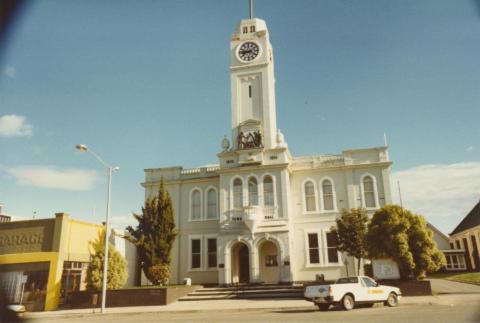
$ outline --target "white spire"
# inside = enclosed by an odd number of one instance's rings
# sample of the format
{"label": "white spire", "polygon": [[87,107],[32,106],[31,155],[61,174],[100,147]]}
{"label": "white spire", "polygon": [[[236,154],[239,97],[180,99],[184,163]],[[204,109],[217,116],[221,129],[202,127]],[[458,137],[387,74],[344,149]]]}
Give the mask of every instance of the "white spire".
{"label": "white spire", "polygon": [[384,146],[387,147],[388,145],[387,136],[385,132],[384,133]]}

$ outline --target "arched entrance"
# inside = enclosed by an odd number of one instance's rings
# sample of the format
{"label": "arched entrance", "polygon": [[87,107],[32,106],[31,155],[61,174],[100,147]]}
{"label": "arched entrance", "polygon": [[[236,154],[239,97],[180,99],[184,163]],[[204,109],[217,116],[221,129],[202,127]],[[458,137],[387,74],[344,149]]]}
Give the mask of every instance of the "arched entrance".
{"label": "arched entrance", "polygon": [[279,254],[277,246],[274,242],[270,241],[263,241],[259,247],[259,262],[260,276],[260,280],[265,283],[277,283],[280,281],[279,258]]}
{"label": "arched entrance", "polygon": [[249,253],[249,249],[247,245],[241,242],[237,242],[232,248],[232,252],[231,253],[232,257],[231,261],[232,267],[232,283],[250,283],[250,266]]}

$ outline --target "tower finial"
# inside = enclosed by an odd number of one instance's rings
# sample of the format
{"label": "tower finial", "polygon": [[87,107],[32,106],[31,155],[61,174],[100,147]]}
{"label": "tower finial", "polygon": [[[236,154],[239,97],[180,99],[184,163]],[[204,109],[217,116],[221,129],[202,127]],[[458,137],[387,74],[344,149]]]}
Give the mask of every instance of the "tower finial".
{"label": "tower finial", "polygon": [[384,133],[384,146],[388,147],[386,146],[388,146],[387,136],[385,132]]}
{"label": "tower finial", "polygon": [[253,0],[249,0],[249,5],[250,19],[253,19]]}

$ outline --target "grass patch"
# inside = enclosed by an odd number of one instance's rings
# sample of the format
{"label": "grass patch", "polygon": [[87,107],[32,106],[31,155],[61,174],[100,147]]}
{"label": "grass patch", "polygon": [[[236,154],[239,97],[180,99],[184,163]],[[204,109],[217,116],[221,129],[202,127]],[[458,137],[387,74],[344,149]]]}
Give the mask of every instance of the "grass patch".
{"label": "grass patch", "polygon": [[432,274],[428,275],[428,278],[440,278],[444,279],[463,283],[467,283],[471,284],[480,285],[480,272],[474,272],[470,273],[442,273]]}

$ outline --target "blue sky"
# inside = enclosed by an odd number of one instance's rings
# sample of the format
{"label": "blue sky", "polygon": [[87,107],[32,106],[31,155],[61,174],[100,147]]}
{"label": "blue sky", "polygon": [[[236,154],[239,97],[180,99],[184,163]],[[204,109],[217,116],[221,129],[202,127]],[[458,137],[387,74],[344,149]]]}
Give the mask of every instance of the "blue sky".
{"label": "blue sky", "polygon": [[[230,129],[229,40],[236,25],[248,12],[247,0],[77,1],[42,1],[30,2],[16,21],[0,59],[0,144],[2,155],[0,162],[0,202],[5,203],[5,213],[29,217],[35,212],[43,218],[65,210],[76,218],[99,222],[105,217],[106,177],[102,168],[91,156],[74,151],[75,144],[84,143],[96,151],[107,161],[122,168],[113,177],[113,222],[119,227],[128,222],[132,211],[138,211],[143,203],[143,169],[176,165],[187,167],[216,163],[221,139]],[[404,205],[423,215],[447,234],[480,198],[480,61],[480,2],[472,0],[375,1],[367,0],[256,0],[254,15],[267,21],[275,54],[277,124],[284,134],[293,155],[339,153],[344,149],[377,146],[383,144],[383,132],[387,133],[393,165],[392,181],[401,180]]]}

